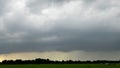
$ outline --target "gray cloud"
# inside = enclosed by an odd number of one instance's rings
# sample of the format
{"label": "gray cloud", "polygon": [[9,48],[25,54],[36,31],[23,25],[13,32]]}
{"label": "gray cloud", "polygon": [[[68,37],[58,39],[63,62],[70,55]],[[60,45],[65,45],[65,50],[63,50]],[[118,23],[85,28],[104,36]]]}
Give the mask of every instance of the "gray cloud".
{"label": "gray cloud", "polygon": [[[9,2],[6,0],[0,0],[2,4],[0,6],[1,13],[0,20],[0,53],[4,53],[23,52],[29,52],[50,51],[73,51],[77,50],[90,51],[119,51],[120,49],[119,45],[120,37],[120,30],[119,32],[120,26],[120,20],[118,15],[120,14],[120,10],[119,0],[111,0],[107,1],[103,0],[56,0],[20,0],[22,1],[17,0],[13,0]],[[6,8],[1,8],[4,7]]]}
{"label": "gray cloud", "polygon": [[3,13],[4,14],[5,11],[6,13],[5,9],[6,5],[8,2],[8,0],[0,0],[0,17]]}
{"label": "gray cloud", "polygon": [[65,3],[70,1],[72,0],[32,0],[27,3],[27,8],[28,6],[31,12],[36,14],[40,14],[42,10],[51,6],[60,6]]}

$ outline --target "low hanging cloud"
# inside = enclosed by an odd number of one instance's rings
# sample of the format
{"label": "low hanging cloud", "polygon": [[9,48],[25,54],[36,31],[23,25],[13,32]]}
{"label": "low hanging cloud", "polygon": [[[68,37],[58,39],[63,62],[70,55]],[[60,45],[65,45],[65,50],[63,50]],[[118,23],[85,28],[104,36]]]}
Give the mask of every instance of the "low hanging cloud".
{"label": "low hanging cloud", "polygon": [[0,49],[0,53],[4,53],[25,52],[30,52],[51,51],[74,51],[78,50],[87,51],[119,51],[120,49],[120,30],[120,9],[120,1],[118,0],[10,0],[12,1],[4,0],[0,0]]}

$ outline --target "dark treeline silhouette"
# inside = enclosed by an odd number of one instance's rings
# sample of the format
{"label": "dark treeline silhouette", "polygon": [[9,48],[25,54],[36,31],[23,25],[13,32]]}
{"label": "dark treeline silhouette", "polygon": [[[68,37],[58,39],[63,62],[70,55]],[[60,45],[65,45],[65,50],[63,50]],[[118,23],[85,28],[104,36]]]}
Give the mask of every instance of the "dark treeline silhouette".
{"label": "dark treeline silhouette", "polygon": [[77,61],[69,60],[63,61],[65,60],[59,61],[55,61],[47,59],[44,59],[38,58],[34,60],[23,60],[19,59],[15,60],[4,60],[0,63],[3,64],[102,64],[115,63],[120,63],[120,60],[118,61],[102,60],[88,61]]}

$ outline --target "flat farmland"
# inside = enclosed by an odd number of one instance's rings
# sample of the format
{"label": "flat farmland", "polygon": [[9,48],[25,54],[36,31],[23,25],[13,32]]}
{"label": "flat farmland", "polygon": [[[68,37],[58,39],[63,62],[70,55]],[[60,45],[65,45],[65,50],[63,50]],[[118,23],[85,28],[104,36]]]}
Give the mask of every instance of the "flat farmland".
{"label": "flat farmland", "polygon": [[0,68],[120,68],[120,64],[2,64],[1,63]]}

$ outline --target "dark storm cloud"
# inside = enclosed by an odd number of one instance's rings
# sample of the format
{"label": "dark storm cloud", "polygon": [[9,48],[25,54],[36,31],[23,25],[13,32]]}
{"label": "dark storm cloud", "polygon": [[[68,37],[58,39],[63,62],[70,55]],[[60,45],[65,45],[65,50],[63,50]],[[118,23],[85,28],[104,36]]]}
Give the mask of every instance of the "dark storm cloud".
{"label": "dark storm cloud", "polygon": [[[89,51],[119,51],[120,49],[120,30],[119,32],[120,26],[120,21],[118,16],[120,13],[120,9],[119,0],[111,0],[107,1],[103,0],[20,0],[13,0],[8,3],[7,2],[9,1],[5,0],[0,0],[2,4],[0,4],[1,15],[0,18],[0,54],[4,53],[23,52],[29,52],[50,51],[74,51],[78,50]],[[4,7],[6,8],[1,8]]]}

